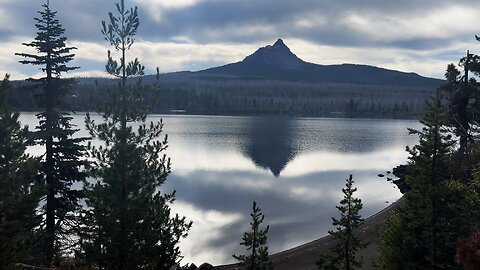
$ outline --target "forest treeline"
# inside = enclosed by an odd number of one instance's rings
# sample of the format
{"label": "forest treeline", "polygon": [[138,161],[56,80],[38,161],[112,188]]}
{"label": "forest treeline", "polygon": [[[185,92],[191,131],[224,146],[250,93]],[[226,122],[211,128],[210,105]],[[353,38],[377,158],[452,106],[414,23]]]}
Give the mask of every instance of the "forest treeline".
{"label": "forest treeline", "polygon": [[[152,107],[152,113],[220,114],[225,115],[281,115],[315,117],[357,117],[418,119],[424,111],[425,101],[435,93],[435,87],[421,86],[417,87],[409,86],[352,84],[342,83],[310,82],[238,78],[234,77],[202,75],[186,72],[168,74],[162,74],[158,76],[151,75],[129,81],[132,85],[139,81],[146,85],[152,85],[157,84],[159,95]],[[110,86],[115,84],[114,80],[98,78],[77,78],[77,83],[67,98],[69,103],[73,104],[75,109],[79,111],[94,111],[94,104],[103,101],[107,98],[100,89],[106,85]],[[9,102],[14,110],[34,110],[35,106],[34,97],[36,93],[23,82],[14,82],[15,90],[10,93]]]}
{"label": "forest treeline", "polygon": [[[170,173],[170,160],[163,152],[168,146],[168,137],[162,133],[163,122],[146,122],[147,115],[156,109],[160,101],[153,97],[169,97],[167,88],[161,88],[162,76],[144,77],[144,65],[130,53],[139,24],[138,8],[128,8],[121,0],[101,25],[102,34],[111,47],[107,54],[106,73],[115,78],[103,84],[90,84],[93,94],[87,98],[75,90],[88,88],[72,79],[64,79],[63,74],[78,68],[68,65],[74,59],[76,47],[67,47],[65,31],[46,2],[36,19],[37,35],[33,41],[22,45],[35,49],[36,53],[16,53],[22,64],[40,66],[44,72],[43,77],[12,85],[7,74],[0,87],[0,269],[109,269],[116,270],[147,269],[179,269],[182,258],[178,243],[187,236],[192,224],[186,217],[172,212],[170,207],[175,200],[175,192],[165,194],[161,188]],[[480,85],[474,78],[480,75],[480,56],[468,53],[457,66],[452,64],[447,67],[446,84],[440,87],[425,105],[421,120],[422,129],[409,131],[419,137],[419,144],[407,149],[409,155],[408,162],[387,173],[387,177],[403,183],[405,193],[402,204],[388,221],[378,243],[380,256],[372,261],[377,269],[480,269],[480,208],[480,128]],[[360,212],[363,203],[352,195],[356,189],[351,175],[347,180],[339,206],[340,218],[332,218],[334,229],[329,233],[336,241],[333,249],[318,260],[318,269],[357,269],[366,263],[355,254],[364,246],[356,230],[363,221]],[[241,90],[231,92],[252,91],[254,98],[235,105],[256,108],[269,103],[272,109],[278,104],[290,105],[294,100],[315,101],[316,85],[267,81],[260,83],[235,80],[228,82]],[[247,248],[248,255],[234,255],[242,268],[251,270],[270,269],[276,267],[268,258],[267,237],[269,226],[261,227],[265,217],[254,201],[251,216],[251,231],[245,233],[241,244]],[[220,107],[224,99],[215,100],[215,87],[226,84],[222,81],[200,79],[194,83],[177,77],[171,84],[189,85],[197,97],[204,95],[205,101]],[[25,94],[36,107],[38,123],[33,132],[19,123],[19,114],[11,111],[23,101],[8,93],[13,91]],[[70,112],[85,104],[100,114],[103,120],[96,122],[87,113],[85,123],[90,137],[77,137],[78,127],[71,124]],[[352,92],[334,106],[350,104],[353,112],[369,107],[369,103],[357,102],[356,98],[367,100],[352,86],[343,85]],[[391,89],[386,92],[392,99],[372,100],[381,89],[372,87],[370,108],[377,102],[409,108],[408,100],[400,106]],[[294,96],[292,87],[302,85],[303,91],[312,95],[309,100]],[[26,147],[34,145],[42,148],[42,155],[35,157],[26,154]],[[324,85],[323,95],[339,96],[334,85]],[[262,87],[283,94],[275,98],[263,95]],[[25,86],[33,92],[18,91]],[[191,264],[183,269],[196,269]],[[89,143],[92,138],[101,144]],[[207,264],[203,269],[213,269]],[[179,105],[176,109],[188,109]]]}

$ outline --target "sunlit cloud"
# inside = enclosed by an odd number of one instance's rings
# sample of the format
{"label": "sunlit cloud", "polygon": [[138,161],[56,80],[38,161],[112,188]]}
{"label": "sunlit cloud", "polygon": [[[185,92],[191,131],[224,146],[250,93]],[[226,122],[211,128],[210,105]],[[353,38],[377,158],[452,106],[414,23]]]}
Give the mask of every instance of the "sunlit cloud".
{"label": "sunlit cloud", "polygon": [[150,16],[157,22],[161,21],[162,17],[162,13],[168,10],[186,8],[194,5],[206,0],[182,0],[166,1],[144,0],[133,0],[133,2],[137,3],[141,8],[145,8]]}
{"label": "sunlit cloud", "polygon": [[[402,147],[397,147],[369,153],[361,153],[357,154],[324,152],[307,153],[299,156],[290,162],[282,172],[282,176],[289,177],[298,176],[305,174],[321,171],[329,171],[342,170],[346,165],[353,170],[378,170],[380,171],[398,165],[398,160],[406,160],[408,155],[406,151],[403,151]],[[301,173],[297,168],[302,168]]]}
{"label": "sunlit cloud", "polygon": [[[195,170],[216,171],[230,170],[235,169],[245,171],[257,171],[255,164],[252,161],[233,150],[230,151],[209,149],[192,146],[192,148],[180,147],[177,150],[177,146],[184,145],[189,145],[188,143],[172,141],[170,143],[170,149],[166,151],[172,158],[172,160],[189,160],[189,163],[174,162],[172,166],[174,171],[177,171],[182,174],[188,174]],[[222,160],[217,160],[218,153],[222,153]]]}
{"label": "sunlit cloud", "polygon": [[425,39],[434,38],[447,39],[473,33],[479,30],[477,26],[480,15],[480,5],[468,6],[454,4],[450,6],[434,7],[427,9],[421,10],[417,13],[405,14],[376,13],[349,12],[345,18],[345,26],[354,29],[370,39],[377,42],[382,42],[400,41],[416,39]]}
{"label": "sunlit cloud", "polygon": [[112,78],[112,77],[108,75],[105,71],[101,70],[89,70],[87,71],[76,71],[67,73],[64,77],[67,78],[89,78],[93,77],[100,78]]}
{"label": "sunlit cloud", "polygon": [[218,240],[222,237],[222,228],[240,220],[241,215],[224,213],[212,210],[204,210],[181,201],[178,201],[172,205],[172,211],[186,217],[190,221],[192,221],[194,225],[189,232],[188,241],[181,241],[179,245],[183,256],[189,259],[182,263],[194,263],[198,266],[205,262],[215,263],[213,264],[221,263],[230,259],[225,254],[225,247],[217,247],[205,248],[205,243]]}
{"label": "sunlit cloud", "polygon": [[[468,48],[476,54],[480,49],[473,36],[477,33],[480,14],[480,3],[470,0],[461,0],[454,3],[445,0],[435,1],[430,0],[420,1],[405,0],[398,3],[375,0],[370,2],[346,1],[335,2],[304,0],[297,2],[282,0],[273,1],[235,0],[228,1],[212,0],[180,0],[176,1],[126,0],[127,7],[138,5],[142,22],[135,43],[129,57],[137,57],[146,65],[148,73],[153,73],[157,66],[163,72],[189,70],[195,71],[242,60],[258,48],[274,42],[278,38],[283,38],[292,51],[306,61],[321,64],[355,63],[372,65],[430,76],[442,78],[447,64],[458,61]],[[57,10],[59,18],[66,30],[69,44],[78,47],[76,61],[82,64],[81,76],[97,76],[99,70],[103,70],[107,50],[111,49],[100,33],[100,22],[108,18],[107,13],[115,9],[113,2],[100,2],[66,0],[51,2],[52,9]],[[12,54],[21,48],[20,42],[32,41],[35,30],[33,17],[43,4],[33,0],[16,1],[1,0],[0,15],[0,44],[2,48],[0,55],[0,72],[9,71],[15,80],[38,74],[38,69],[17,65],[18,59]]]}

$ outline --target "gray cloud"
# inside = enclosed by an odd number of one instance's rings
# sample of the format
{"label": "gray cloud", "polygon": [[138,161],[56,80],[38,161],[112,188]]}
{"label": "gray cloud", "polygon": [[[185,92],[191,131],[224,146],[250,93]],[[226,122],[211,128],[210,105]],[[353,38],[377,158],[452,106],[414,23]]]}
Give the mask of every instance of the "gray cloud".
{"label": "gray cloud", "polygon": [[[385,42],[373,40],[371,36],[367,36],[348,20],[349,14],[356,14],[373,22],[380,18],[379,25],[400,17],[421,17],[437,9],[448,8],[452,1],[319,1],[312,0],[294,1],[280,0],[272,1],[236,0],[234,1],[207,1],[187,8],[168,11],[163,14],[163,19],[159,24],[152,20],[146,20],[144,34],[148,33],[161,40],[166,40],[177,35],[185,35],[198,42],[204,43],[213,42],[246,42],[271,40],[278,37],[306,39],[312,42],[331,45],[346,46],[365,46],[384,45],[410,49],[415,48],[420,49],[425,48],[424,44],[440,47],[442,43],[434,39],[419,36],[411,39],[407,42]],[[305,18],[313,21],[311,27],[299,27],[295,22]],[[253,31],[248,35],[249,30],[259,27],[270,27],[273,31],[260,33]],[[454,6],[463,6],[467,7],[475,1],[457,1]],[[314,22],[316,18],[321,18],[323,22],[318,24]],[[425,26],[432,22],[424,21]],[[401,32],[397,38],[402,39]],[[415,42],[421,43],[415,47]],[[211,33],[222,33],[217,35]],[[420,29],[423,25],[418,25]]]}
{"label": "gray cloud", "polygon": [[[457,55],[465,50],[465,45],[473,47],[477,45],[472,37],[479,30],[477,26],[480,15],[480,4],[473,0],[448,1],[444,0],[431,0],[419,1],[411,0],[395,1],[367,0],[363,1],[353,0],[336,1],[332,0],[232,0],[228,1],[210,0],[183,0],[170,7],[164,6],[174,4],[145,0],[126,0],[126,6],[139,5],[141,23],[138,35],[138,40],[161,45],[170,48],[172,44],[187,44],[209,48],[208,57],[195,55],[196,50],[192,50],[189,56],[185,56],[185,47],[160,55],[156,50],[152,49],[158,55],[147,55],[149,59],[160,57],[169,57],[168,53],[181,56],[182,60],[169,59],[167,64],[176,70],[205,68],[212,64],[222,64],[241,59],[233,50],[235,46],[248,44],[263,45],[273,42],[280,37],[286,40],[301,41],[298,50],[308,51],[305,46],[315,45],[317,50],[328,49],[325,55],[329,56],[339,48],[345,48],[345,56],[339,60],[333,59],[309,59],[321,63],[329,63],[336,61],[372,64],[409,71],[415,71],[428,75],[436,74],[441,78],[444,68],[440,61],[451,55]],[[66,36],[71,40],[107,45],[100,32],[101,21],[108,18],[108,12],[116,10],[113,1],[103,1],[51,0],[51,8],[58,11],[58,18],[66,29]],[[35,33],[33,18],[41,8],[41,1],[33,0],[14,1],[10,0],[0,0],[0,43],[16,40],[20,37],[33,37]],[[226,44],[233,45],[220,56],[213,55],[213,45],[217,46]],[[380,50],[391,50],[398,55],[397,60],[385,55],[381,57],[371,53]],[[365,51],[354,58],[347,58],[359,49]],[[431,50],[431,55],[424,55],[421,62],[415,60],[419,53],[428,54]],[[375,57],[373,61],[365,61],[365,55],[371,55]],[[432,70],[433,66],[442,72]],[[448,62],[457,61],[456,57]]]}
{"label": "gray cloud", "polygon": [[[359,1],[303,0],[299,1],[279,0],[235,0],[231,1],[204,1],[184,8],[166,9],[161,11],[159,22],[146,4],[140,3],[141,25],[139,34],[143,39],[158,41],[172,40],[175,36],[186,36],[199,43],[226,42],[247,42],[272,40],[278,37],[306,39],[315,42],[332,45],[347,46],[357,45],[362,46],[375,44],[370,37],[363,34],[346,20],[349,14],[355,14],[373,21],[380,16],[394,19],[398,17],[414,17],[424,15],[436,9],[448,8],[452,2],[447,0],[435,1],[431,0],[421,1],[406,0],[402,1],[383,1],[379,0]],[[51,0],[52,9],[59,11],[58,16],[68,30],[69,38],[85,40],[102,40],[100,32],[100,21],[108,18],[107,13],[116,9],[111,1],[86,1],[64,0],[60,2]],[[1,31],[1,35],[15,34],[32,35],[33,17],[40,8],[38,1],[26,0],[8,2],[1,8],[9,14],[15,14],[15,22],[12,26],[17,31]],[[439,44],[434,40],[430,42],[419,37],[408,42],[390,42],[386,45],[410,48],[415,47],[414,42],[431,45]],[[300,19],[311,19],[311,27],[303,27],[295,24]],[[455,2],[455,6],[472,6],[476,1],[464,0]],[[265,27],[271,28],[272,33],[251,31],[248,30]],[[126,1],[128,6],[133,6],[132,1]],[[314,22],[321,17],[322,23]]]}

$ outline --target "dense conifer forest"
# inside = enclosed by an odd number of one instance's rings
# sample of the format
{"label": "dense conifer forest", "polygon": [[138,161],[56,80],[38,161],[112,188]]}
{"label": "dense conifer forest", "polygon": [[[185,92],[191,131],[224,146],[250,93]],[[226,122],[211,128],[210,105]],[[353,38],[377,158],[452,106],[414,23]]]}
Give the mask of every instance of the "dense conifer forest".
{"label": "dense conifer forest", "polygon": [[[157,84],[157,90],[162,98],[157,100],[152,106],[152,113],[220,114],[225,115],[273,115],[319,117],[361,117],[419,119],[425,108],[425,101],[435,93],[435,86],[412,86],[317,82],[287,81],[268,79],[245,79],[233,77],[215,77],[186,73],[177,73],[142,76],[141,80],[143,84],[152,85]],[[95,79],[77,78],[77,82],[66,99],[78,111],[94,111],[94,103],[106,99],[105,94],[99,89],[101,85],[115,85],[113,80],[99,78]],[[24,87],[25,82],[12,82],[14,88],[9,97],[9,103],[15,110],[32,111],[38,110],[34,101],[35,93],[28,87]],[[129,84],[135,84],[138,80],[130,79]]]}

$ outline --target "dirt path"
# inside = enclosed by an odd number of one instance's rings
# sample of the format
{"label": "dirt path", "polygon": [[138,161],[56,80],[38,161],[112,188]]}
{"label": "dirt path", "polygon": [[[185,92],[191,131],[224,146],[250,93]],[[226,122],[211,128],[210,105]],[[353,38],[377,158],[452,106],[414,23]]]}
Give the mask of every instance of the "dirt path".
{"label": "dirt path", "polygon": [[[315,270],[316,266],[315,263],[320,256],[322,254],[326,253],[333,247],[334,243],[330,236],[327,236],[303,245],[284,251],[271,255],[270,257],[273,263],[273,268],[276,270]],[[380,233],[383,229],[386,221],[392,214],[395,209],[404,201],[401,199],[374,215],[366,219],[363,225],[357,230],[357,234],[363,242],[368,244],[365,248],[359,251],[358,256],[363,257],[363,267],[360,269],[368,270],[373,268],[371,263],[372,259],[378,256],[377,244]],[[230,270],[241,269],[235,264],[229,265],[218,266],[214,269],[223,270]]]}

